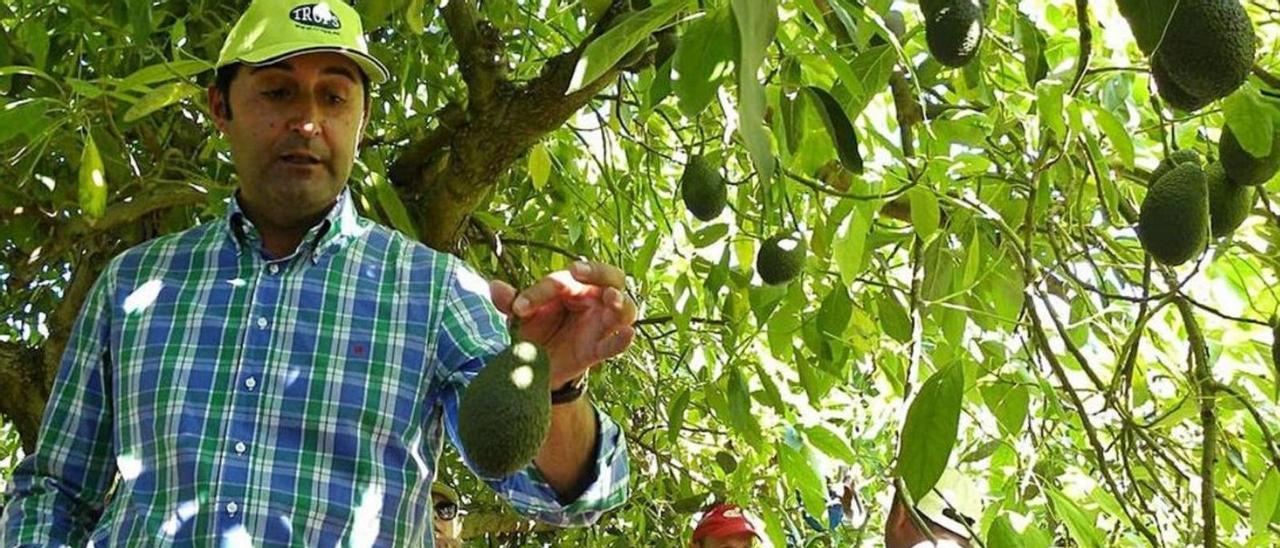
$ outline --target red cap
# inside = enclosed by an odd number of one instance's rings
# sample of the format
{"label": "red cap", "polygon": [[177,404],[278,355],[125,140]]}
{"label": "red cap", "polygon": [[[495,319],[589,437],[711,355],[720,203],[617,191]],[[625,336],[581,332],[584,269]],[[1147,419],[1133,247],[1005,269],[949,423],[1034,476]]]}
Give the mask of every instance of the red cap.
{"label": "red cap", "polygon": [[752,523],[745,517],[741,509],[732,504],[718,504],[707,511],[700,520],[693,533],[692,540],[697,541],[710,537],[725,537],[748,533],[760,538]]}

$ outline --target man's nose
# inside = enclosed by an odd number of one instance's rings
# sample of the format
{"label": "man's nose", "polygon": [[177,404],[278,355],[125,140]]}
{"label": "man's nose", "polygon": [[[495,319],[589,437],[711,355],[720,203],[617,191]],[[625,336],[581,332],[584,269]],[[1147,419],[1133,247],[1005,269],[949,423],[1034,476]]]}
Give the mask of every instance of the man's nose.
{"label": "man's nose", "polygon": [[295,113],[289,124],[289,130],[294,131],[307,138],[313,138],[319,136],[322,132],[322,126],[319,114],[319,110],[308,95],[297,108]]}

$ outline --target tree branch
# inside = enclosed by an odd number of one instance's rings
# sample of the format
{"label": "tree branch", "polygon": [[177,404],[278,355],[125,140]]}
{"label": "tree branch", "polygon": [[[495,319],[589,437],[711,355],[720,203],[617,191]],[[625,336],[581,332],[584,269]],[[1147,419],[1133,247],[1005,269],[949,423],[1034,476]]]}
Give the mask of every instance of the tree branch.
{"label": "tree branch", "polygon": [[459,70],[469,90],[469,108],[476,112],[491,112],[495,106],[495,96],[502,85],[506,84],[506,63],[502,38],[498,29],[486,20],[481,19],[472,0],[449,0],[440,9],[449,33],[459,54]]}
{"label": "tree branch", "polygon": [[1201,510],[1203,522],[1202,538],[1205,548],[1217,547],[1214,467],[1216,458],[1217,430],[1217,422],[1215,400],[1215,384],[1208,363],[1208,351],[1191,306],[1185,298],[1179,297],[1174,301],[1182,317],[1191,347],[1191,355],[1193,380],[1200,390],[1199,398],[1200,416],[1203,433],[1200,468],[1201,480]]}
{"label": "tree branch", "polygon": [[25,454],[34,452],[42,419],[44,407],[49,394],[46,380],[43,376],[41,364],[44,360],[44,350],[24,347],[16,343],[0,342],[0,416],[8,417],[18,432]]}

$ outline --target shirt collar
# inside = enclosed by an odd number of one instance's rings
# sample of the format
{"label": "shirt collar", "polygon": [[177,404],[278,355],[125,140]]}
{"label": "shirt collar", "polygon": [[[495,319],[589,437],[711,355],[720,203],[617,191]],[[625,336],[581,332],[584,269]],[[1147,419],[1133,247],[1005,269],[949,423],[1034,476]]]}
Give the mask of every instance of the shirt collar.
{"label": "shirt collar", "polygon": [[[354,238],[365,232],[354,207],[349,188],[344,188],[336,199],[335,204],[321,221],[307,231],[296,253],[310,256],[313,263],[318,261],[322,255],[335,251]],[[261,240],[257,230],[245,214],[240,204],[240,190],[237,188],[229,204],[226,215],[228,234],[235,247],[237,255],[242,254],[245,248],[261,250]]]}

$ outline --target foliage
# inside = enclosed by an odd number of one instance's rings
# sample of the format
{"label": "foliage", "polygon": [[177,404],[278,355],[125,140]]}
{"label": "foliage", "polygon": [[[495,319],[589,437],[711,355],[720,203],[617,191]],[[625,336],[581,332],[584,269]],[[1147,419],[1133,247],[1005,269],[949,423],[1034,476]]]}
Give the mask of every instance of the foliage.
{"label": "foliage", "polygon": [[[643,313],[633,350],[592,375],[590,394],[627,432],[633,468],[631,502],[588,530],[507,533],[503,539],[580,546],[665,545],[687,536],[695,512],[714,497],[749,505],[777,544],[877,545],[896,470],[908,404],[940,370],[963,383],[955,438],[917,444],[933,478],[939,462],[969,480],[981,503],[972,527],[995,546],[1190,544],[1212,531],[1223,544],[1270,545],[1280,538],[1277,378],[1269,353],[1280,266],[1280,215],[1270,202],[1277,183],[1260,186],[1252,215],[1230,236],[1212,241],[1206,254],[1173,270],[1151,263],[1133,231],[1149,171],[1173,148],[1193,149],[1212,160],[1225,123],[1256,151],[1279,119],[1280,11],[1260,1],[1245,4],[1258,35],[1258,72],[1231,97],[1193,113],[1172,112],[1159,103],[1141,50],[1113,2],[989,2],[980,52],[964,68],[946,69],[928,55],[919,6],[885,0],[782,0],[771,2],[653,0],[647,16],[594,32],[617,8],[607,1],[488,0],[478,9],[504,36],[510,82],[531,82],[551,57],[591,41],[579,78],[604,73],[611,85],[501,174],[473,212],[461,247],[468,262],[488,275],[522,285],[583,255],[623,267]],[[135,0],[114,2],[2,0],[0,9],[0,279],[0,380],[19,349],[54,348],[78,305],[77,286],[125,247],[217,216],[236,185],[227,145],[211,126],[202,90],[225,35],[245,1]],[[375,115],[350,184],[363,213],[413,235],[432,222],[388,172],[395,163],[420,154],[447,107],[468,97],[455,43],[434,1],[358,1],[375,54],[391,67],[392,80],[373,91]],[[686,158],[704,154],[730,181],[729,210],[706,223],[685,212],[677,186]],[[802,274],[784,286],[765,286],[752,269],[760,241],[783,230],[799,230],[809,250]],[[459,486],[475,523],[505,510],[446,450],[443,477]],[[655,67],[651,50],[628,71],[609,71],[652,31],[681,33],[675,54]],[[819,532],[802,519],[845,490],[851,495],[842,527]],[[906,33],[889,33],[890,9],[903,12]],[[0,440],[0,467],[15,450]]]}

